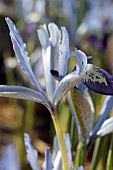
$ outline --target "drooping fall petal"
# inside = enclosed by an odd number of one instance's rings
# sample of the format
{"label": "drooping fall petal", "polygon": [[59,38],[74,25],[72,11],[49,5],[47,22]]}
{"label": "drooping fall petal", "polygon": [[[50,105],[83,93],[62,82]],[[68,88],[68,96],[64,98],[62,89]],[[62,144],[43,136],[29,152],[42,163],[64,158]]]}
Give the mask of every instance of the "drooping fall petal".
{"label": "drooping fall petal", "polygon": [[102,94],[109,95],[113,95],[113,76],[108,73],[107,71],[103,70],[103,69],[91,64],[87,64],[87,66],[85,74],[83,74],[85,73],[81,74],[81,76],[83,80],[83,81],[87,87],[96,92]]}

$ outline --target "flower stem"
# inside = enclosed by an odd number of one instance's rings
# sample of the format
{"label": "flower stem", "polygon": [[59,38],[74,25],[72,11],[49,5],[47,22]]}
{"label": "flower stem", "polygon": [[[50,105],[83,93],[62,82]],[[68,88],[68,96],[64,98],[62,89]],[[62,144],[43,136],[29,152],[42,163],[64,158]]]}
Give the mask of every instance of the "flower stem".
{"label": "flower stem", "polygon": [[62,156],[62,160],[63,170],[69,170],[68,161],[67,157],[65,144],[62,130],[59,118],[58,119],[58,114],[55,112],[51,112],[52,119],[54,124],[55,129],[59,144],[59,146]]}
{"label": "flower stem", "polygon": [[[106,138],[104,137],[102,138],[97,138],[96,141],[93,153],[91,164],[91,168],[89,169],[94,170],[95,170],[100,162],[101,156],[102,158],[103,148],[105,141]],[[105,156],[105,151],[104,154]]]}
{"label": "flower stem", "polygon": [[77,146],[76,153],[75,162],[75,166],[78,167],[82,165],[84,165],[86,152],[86,146],[84,145],[80,142]]}
{"label": "flower stem", "polygon": [[108,153],[107,161],[106,166],[106,170],[112,170],[113,160],[112,161],[113,155],[113,136],[112,134],[112,139],[110,145],[110,147]]}

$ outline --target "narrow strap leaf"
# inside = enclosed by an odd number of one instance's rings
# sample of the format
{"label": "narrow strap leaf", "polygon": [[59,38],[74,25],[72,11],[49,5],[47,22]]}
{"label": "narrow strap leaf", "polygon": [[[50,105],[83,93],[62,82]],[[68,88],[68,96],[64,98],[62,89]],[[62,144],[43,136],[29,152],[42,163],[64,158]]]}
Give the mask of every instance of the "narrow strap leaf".
{"label": "narrow strap leaf", "polygon": [[13,44],[13,48],[15,52],[15,53],[18,63],[20,66],[23,72],[29,77],[31,84],[35,86],[39,91],[43,92],[41,85],[38,83],[32,71],[29,60],[28,54],[26,50],[26,45],[23,41],[19,32],[16,28],[16,27],[12,21],[7,17],[6,20],[7,23],[10,31],[10,36]]}
{"label": "narrow strap leaf", "polygon": [[5,97],[15,98],[20,99],[30,100],[33,101],[38,102],[45,105],[47,108],[50,108],[50,105],[52,105],[49,100],[45,99],[45,98],[41,93],[29,88],[24,87],[20,86],[10,86],[0,85],[0,96]]}
{"label": "narrow strap leaf", "polygon": [[96,134],[105,120],[109,117],[110,112],[113,107],[113,96],[106,96],[102,104],[102,107],[99,113],[99,115],[94,127],[93,131],[90,138],[91,142],[96,136]]}
{"label": "narrow strap leaf", "polygon": [[72,88],[70,91],[70,97],[73,105],[74,111],[75,109],[75,114],[77,121],[80,131],[80,142],[84,143],[82,144],[87,144],[89,141],[89,135],[92,129],[93,125],[94,109],[93,103],[91,98],[88,92],[89,91],[85,91],[84,93],[79,90],[75,88]]}
{"label": "narrow strap leaf", "polygon": [[17,157],[16,146],[14,144],[10,144],[6,146],[5,147],[3,154],[0,156],[0,170],[4,170],[2,169],[7,170],[20,170],[19,162]]}
{"label": "narrow strap leaf", "polygon": [[31,139],[29,135],[26,133],[24,135],[24,139],[25,147],[27,155],[27,160],[29,163],[32,169],[33,170],[40,170],[40,168],[38,162],[38,154],[37,150],[33,147],[31,143]]}
{"label": "narrow strap leaf", "polygon": [[42,170],[52,170],[54,168],[52,154],[51,156],[50,149],[51,148],[47,147],[45,153],[45,160],[42,166]]}

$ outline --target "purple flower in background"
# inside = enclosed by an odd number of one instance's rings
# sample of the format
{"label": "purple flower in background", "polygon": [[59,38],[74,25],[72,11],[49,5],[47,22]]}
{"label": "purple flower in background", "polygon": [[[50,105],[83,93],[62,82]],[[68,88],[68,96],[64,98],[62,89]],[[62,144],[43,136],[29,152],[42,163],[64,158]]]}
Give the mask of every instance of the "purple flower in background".
{"label": "purple flower in background", "polygon": [[104,50],[106,46],[106,42],[103,40],[98,38],[97,36],[93,35],[89,35],[89,41],[93,47],[99,51],[103,51]]}
{"label": "purple flower in background", "polygon": [[29,38],[35,30],[36,26],[36,23],[31,21],[32,22],[25,22],[25,25],[23,30],[23,34],[24,34],[26,38]]}

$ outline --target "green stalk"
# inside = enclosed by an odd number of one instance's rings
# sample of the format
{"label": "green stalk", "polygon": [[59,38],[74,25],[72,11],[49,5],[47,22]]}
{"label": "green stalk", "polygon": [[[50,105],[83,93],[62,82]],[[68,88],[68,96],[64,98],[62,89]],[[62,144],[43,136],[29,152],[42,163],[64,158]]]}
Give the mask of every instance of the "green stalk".
{"label": "green stalk", "polygon": [[95,170],[97,166],[98,154],[99,149],[101,140],[101,138],[98,138],[96,141],[95,147],[93,153],[93,157],[91,163],[91,170]]}
{"label": "green stalk", "polygon": [[95,170],[97,167],[101,157],[103,147],[104,141],[105,143],[105,138],[104,137],[102,138],[97,138],[96,141],[95,147],[93,153],[92,161],[91,162],[91,166],[90,170]]}
{"label": "green stalk", "polygon": [[69,170],[68,160],[67,157],[65,144],[62,130],[60,121],[57,113],[55,112],[51,112],[52,119],[54,124],[55,129],[59,144],[59,146],[62,156],[62,160],[63,170]]}
{"label": "green stalk", "polygon": [[84,166],[85,159],[86,151],[86,146],[81,143],[80,141],[79,144],[77,146],[76,153],[75,162],[75,166],[78,167],[82,165]]}
{"label": "green stalk", "polygon": [[29,101],[25,101],[26,108],[25,111],[25,117],[24,130],[26,132],[30,132],[32,130],[33,126],[34,116],[34,112],[35,102]]}
{"label": "green stalk", "polygon": [[75,142],[75,126],[74,119],[72,117],[71,122],[70,135],[72,148],[72,152],[74,150]]}
{"label": "green stalk", "polygon": [[112,139],[110,145],[110,147],[108,153],[107,161],[106,166],[106,170],[112,170],[113,160],[112,161],[113,157],[113,136],[112,134]]}

